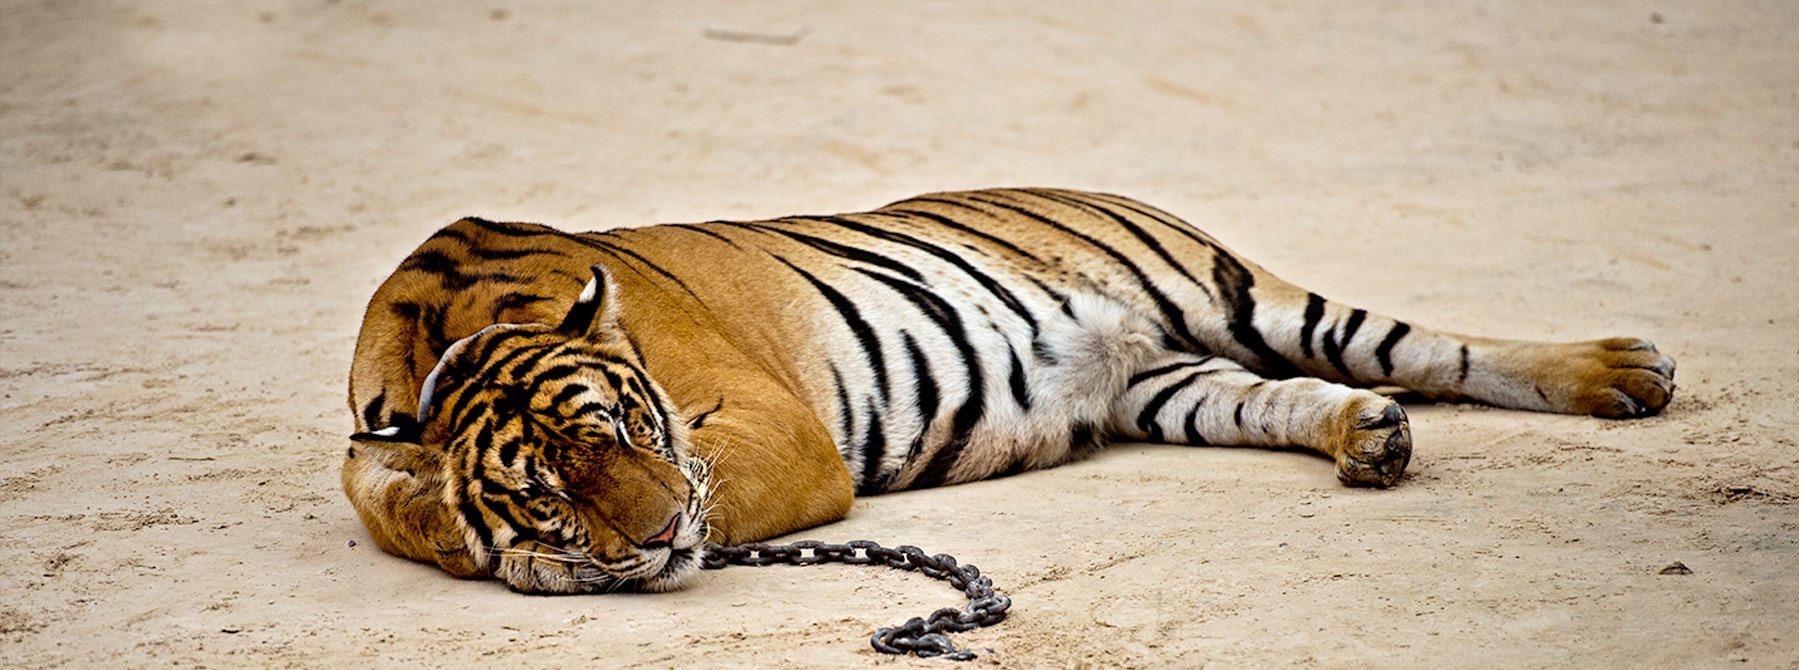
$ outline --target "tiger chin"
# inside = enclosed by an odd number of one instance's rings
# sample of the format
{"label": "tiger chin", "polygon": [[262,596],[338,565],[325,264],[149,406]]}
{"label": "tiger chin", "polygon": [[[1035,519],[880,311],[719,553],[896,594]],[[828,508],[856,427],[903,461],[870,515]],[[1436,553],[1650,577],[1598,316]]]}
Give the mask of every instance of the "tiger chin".
{"label": "tiger chin", "polygon": [[1169,212],[1116,195],[1052,189],[992,189],[918,196],[864,212],[569,233],[535,224],[463,219],[436,232],[405,259],[369,300],[352,363],[349,404],[357,425],[343,467],[343,487],[377,545],[389,553],[435,564],[458,577],[497,579],[526,594],[676,589],[697,571],[705,546],[761,540],[843,519],[856,496],[961,483],[1054,466],[1118,441],[1309,448],[1348,486],[1390,487],[1403,482],[1415,450],[1402,405],[1369,387],[1401,387],[1435,398],[1619,419],[1655,416],[1673,399],[1675,363],[1644,339],[1620,337],[1563,343],[1492,339],[1441,331],[1335,302],[1285,282]]}

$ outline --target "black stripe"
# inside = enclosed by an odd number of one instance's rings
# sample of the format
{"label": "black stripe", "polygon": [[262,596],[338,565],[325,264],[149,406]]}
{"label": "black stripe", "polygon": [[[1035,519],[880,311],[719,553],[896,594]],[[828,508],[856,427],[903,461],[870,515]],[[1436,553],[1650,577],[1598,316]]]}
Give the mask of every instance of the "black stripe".
{"label": "black stripe", "polygon": [[561,405],[591,389],[585,385],[577,383],[572,383],[567,386],[556,394],[553,398],[551,404],[551,408],[560,408]]}
{"label": "black stripe", "polygon": [[1117,250],[1094,238],[1079,232],[1053,219],[1016,205],[983,197],[979,194],[970,194],[965,197],[975,201],[1001,208],[1019,214],[1084,242],[1112,258],[1114,262],[1129,272],[1157,306],[1166,321],[1172,324],[1188,351],[1196,353],[1209,353],[1209,349],[1205,347],[1191,331],[1182,309],[1171,301],[1136,264]]}
{"label": "black stripe", "polygon": [[632,354],[630,361],[642,361],[644,358],[642,350],[634,334],[628,331],[624,331],[625,339],[631,350]]}
{"label": "black stripe", "polygon": [[608,360],[606,362],[624,367],[630,375],[626,380],[626,387],[632,394],[627,396],[621,393],[621,403],[642,408],[650,415],[651,423],[658,437],[658,442],[653,446],[668,459],[673,457],[672,435],[668,428],[671,422],[668,408],[662,404],[659,397],[651,391],[652,383],[641,368],[628,362]]}
{"label": "black stripe", "polygon": [[[454,361],[457,374],[448,375],[449,388],[435,394],[433,398],[446,398],[452,393],[463,388],[468,388],[467,392],[461,394],[446,417],[460,424],[467,423],[463,418],[469,407],[482,390],[492,387],[495,379],[502,374],[502,370],[523,359],[532,363],[548,354],[552,347],[544,345],[517,347],[497,361],[486,365],[486,372],[477,379],[474,375],[462,374],[464,366],[481,366],[501,343],[514,337],[528,334],[514,331],[500,331],[491,334],[477,355],[470,357],[466,351]],[[516,376],[515,368],[506,372],[508,376]],[[441,375],[437,381],[442,385],[446,380]],[[463,428],[459,424],[458,432]]]}
{"label": "black stripe", "polygon": [[[444,239],[453,239],[462,242],[465,246],[470,243],[468,236],[455,229],[455,223],[441,229],[432,234],[421,247],[433,241]],[[470,219],[464,219],[461,221],[470,221]]]}
{"label": "black stripe", "polygon": [[462,220],[490,232],[502,235],[516,237],[530,237],[546,235],[561,236],[566,236],[567,234],[549,227],[537,224],[519,223],[500,223],[474,217],[469,217]]}
{"label": "black stripe", "polygon": [[1324,314],[1325,300],[1317,294],[1308,292],[1307,299],[1307,304],[1304,314],[1304,321],[1300,333],[1300,341],[1302,353],[1305,358],[1310,359],[1314,357],[1312,341],[1312,337]]}
{"label": "black stripe", "polygon": [[[622,254],[630,257],[647,268],[666,278],[704,307],[704,301],[695,293],[678,277],[633,251],[620,245],[604,242],[593,238],[601,235],[614,236],[613,232],[600,232],[598,233],[589,233],[585,236],[576,239],[595,247],[618,254]],[[625,266],[642,275],[634,266],[627,264]]]}
{"label": "black stripe", "polygon": [[1391,358],[1392,351],[1396,344],[1409,333],[1410,326],[1402,322],[1397,322],[1378,346],[1376,350],[1376,356],[1382,370],[1383,377],[1390,377],[1393,371],[1393,364]]}
{"label": "black stripe", "polygon": [[865,400],[865,413],[868,419],[860,445],[863,458],[862,484],[857,487],[857,495],[872,495],[881,492],[884,487],[880,486],[878,469],[886,448],[886,443],[881,413],[872,396]]}
{"label": "black stripe", "polygon": [[1186,445],[1194,446],[1207,446],[1211,444],[1201,435],[1197,424],[1199,411],[1205,402],[1204,398],[1196,402],[1186,421],[1185,430]]}
{"label": "black stripe", "polygon": [[1206,356],[1199,359],[1179,362],[1162,366],[1134,374],[1127,382],[1127,387],[1133,387],[1142,382],[1168,373],[1179,369],[1196,366],[1203,365],[1213,360],[1216,356]]}
{"label": "black stripe", "polygon": [[688,419],[689,429],[697,429],[703,427],[707,418],[722,409],[723,401],[723,396],[720,396],[715,404],[713,408],[703,411]]}
{"label": "black stripe", "polygon": [[[419,303],[400,301],[388,304],[388,309],[393,316],[412,325],[416,329],[419,325],[420,316],[423,308]],[[418,333],[410,333],[411,337],[402,337],[397,339],[411,340],[417,338]]]}
{"label": "black stripe", "polygon": [[447,291],[463,291],[479,283],[501,282],[518,284],[527,283],[528,280],[519,276],[500,272],[481,273],[477,272],[465,272],[463,263],[442,252],[434,250],[422,250],[414,253],[403,262],[397,271],[417,271],[437,275],[441,288]]}
{"label": "black stripe", "polygon": [[1136,419],[1136,428],[1147,433],[1149,442],[1164,442],[1164,435],[1160,425],[1155,419],[1165,405],[1177,394],[1190,386],[1202,376],[1206,375],[1206,371],[1196,371],[1177,382],[1166,387],[1153,396],[1140,412]]}
{"label": "black stripe", "polygon": [[521,439],[511,439],[503,442],[499,447],[498,456],[500,463],[509,469],[513,468],[520,448]]}
{"label": "black stripe", "polygon": [[1017,297],[1007,288],[966,261],[961,255],[905,234],[872,226],[843,217],[826,217],[822,220],[872,237],[912,247],[933,255],[951,264],[973,279],[1009,309],[1028,324],[1033,339],[1038,335],[1039,327],[1036,319]]}
{"label": "black stripe", "polygon": [[525,474],[527,482],[541,482],[546,480],[543,462],[539,456],[544,452],[541,447],[537,452],[526,452],[520,470]]}
{"label": "black stripe", "polygon": [[496,517],[515,533],[513,544],[537,539],[536,525],[527,523],[512,512],[513,507],[522,507],[529,503],[529,497],[522,495],[518,492],[496,486],[487,486],[492,480],[483,480],[482,498],[477,500],[478,505]]}
{"label": "black stripe", "polygon": [[546,369],[533,373],[527,389],[527,396],[535,396],[541,393],[544,386],[573,376],[585,367],[577,363],[558,363]]}
{"label": "black stripe", "polygon": [[634,368],[627,366],[626,368],[632,375],[624,378],[623,390],[629,393],[620,393],[622,401],[639,406],[646,406],[650,404],[646,402],[650,395],[642,377]]}
{"label": "black stripe", "polygon": [[1460,348],[1460,368],[1457,383],[1457,389],[1459,390],[1462,383],[1464,383],[1468,375],[1470,367],[1470,353],[1467,344],[1462,344]]}
{"label": "black stripe", "polygon": [[389,309],[394,316],[412,325],[414,331],[402,339],[421,340],[432,356],[441,356],[450,342],[443,331],[444,321],[444,310],[441,304],[424,305],[411,302],[397,302],[390,304]]}
{"label": "black stripe", "polygon": [[1357,308],[1352,311],[1344,326],[1342,337],[1340,343],[1346,348],[1351,344],[1360,327],[1365,321],[1367,314],[1365,310]]}
{"label": "black stripe", "polygon": [[[497,329],[488,333],[480,349],[471,356],[466,348],[452,363],[461,366],[472,366],[478,369],[488,361],[499,347],[513,339],[535,335],[536,331],[522,331],[514,329]],[[508,361],[515,360],[509,353]],[[467,337],[473,337],[475,333],[470,333]],[[437,354],[441,357],[443,350]]]}
{"label": "black stripe", "polygon": [[473,446],[461,457],[472,464],[469,478],[471,482],[481,482],[487,478],[485,459],[488,451],[492,448],[495,430],[505,428],[502,426],[496,427],[495,422],[496,417],[490,416],[481,416],[479,420],[480,426],[474,426],[472,431],[458,434],[463,435],[472,434]]}
{"label": "black stripe", "polygon": [[[916,403],[921,427],[909,448],[908,459],[918,453],[935,417],[939,402],[937,388],[925,357],[910,334],[902,330],[900,336],[912,365],[912,372],[917,384],[916,393]],[[880,442],[864,441],[861,447],[862,459],[862,473],[857,486],[859,495],[870,495],[886,491],[890,478],[879,470],[885,455],[885,441],[882,437]]]}
{"label": "black stripe", "polygon": [[772,226],[757,224],[740,224],[747,227],[784,236],[820,251],[837,257],[882,267],[922,284],[929,284],[924,276],[913,268],[891,258],[874,253],[864,249],[848,246],[820,238]]}
{"label": "black stripe", "polygon": [[540,345],[520,347],[520,351],[525,352],[522,356],[509,355],[493,366],[493,372],[484,377],[484,383],[489,383],[502,376],[515,378],[525,376],[544,359],[556,353],[556,349],[553,345],[539,344]]}
{"label": "black stripe", "polygon": [[364,406],[362,413],[363,424],[366,432],[371,432],[385,428],[382,413],[386,398],[385,390],[377,393],[373,399]]}
{"label": "black stripe", "polygon": [[450,346],[452,339],[446,331],[447,311],[446,305],[439,303],[421,305],[419,316],[418,327],[424,331],[424,338],[427,349],[435,356],[441,356]]}
{"label": "black stripe", "polygon": [[[526,514],[531,517],[534,526],[549,526],[553,515],[557,514],[557,509],[549,504],[544,500],[534,500],[532,505],[526,507]],[[554,535],[560,540],[567,541],[558,533]],[[560,525],[556,524],[555,528],[560,530]]]}
{"label": "black stripe", "polygon": [[1282,377],[1301,375],[1300,369],[1267,344],[1262,334],[1253,325],[1256,303],[1250,292],[1256,278],[1235,255],[1184,221],[1172,215],[1130,199],[1091,193],[1092,197],[1106,197],[1116,204],[1161,222],[1176,232],[1213,251],[1213,276],[1215,284],[1228,309],[1229,330],[1237,341],[1261,360],[1266,374]]}
{"label": "black stripe", "polygon": [[909,332],[902,330],[900,334],[913,368],[913,375],[917,384],[915,403],[920,422],[919,433],[909,451],[908,458],[914,457],[922,451],[922,442],[928,435],[937,415],[941,401],[938,388],[934,376],[931,372],[927,358]]}
{"label": "black stripe", "polygon": [[1018,406],[1027,412],[1031,409],[1032,403],[1022,363],[1019,358],[1015,348],[1008,347],[1010,359],[1009,385],[1014,399]]}
{"label": "black stripe", "polygon": [[1130,233],[1180,275],[1185,278],[1211,300],[1216,299],[1203,283],[1191,274],[1183,264],[1178,261],[1168,252],[1163,244],[1124,216],[1113,210],[1094,202],[1077,199],[1066,194],[1043,190],[1025,189],[1006,193],[1024,193],[1072,207],[1102,214]]}
{"label": "black stripe", "polygon": [[484,552],[491,547],[493,542],[491,530],[488,526],[478,506],[471,500],[465,498],[459,505],[459,510],[467,525],[475,531],[478,542]]}
{"label": "black stripe", "polygon": [[601,413],[612,414],[613,407],[604,403],[591,401],[578,406],[569,416],[574,417],[581,417],[596,413]]}
{"label": "black stripe", "polygon": [[[733,247],[741,249],[741,247],[733,240],[716,231],[694,224],[669,224],[669,227],[699,233],[720,240]],[[723,222],[712,222],[715,223],[725,223]]]}
{"label": "black stripe", "polygon": [[1256,302],[1250,291],[1255,278],[1236,258],[1221,252],[1214,259],[1214,278],[1228,307],[1229,315],[1229,329],[1237,342],[1256,355],[1264,364],[1267,374],[1280,377],[1298,376],[1301,372],[1298,367],[1267,344],[1260,331],[1253,324]]}
{"label": "black stripe", "polygon": [[899,279],[871,271],[859,270],[863,274],[888,286],[912,303],[941,329],[946,337],[956,348],[967,373],[969,393],[963,404],[953,416],[951,434],[948,440],[938,448],[916,480],[911,484],[911,488],[926,488],[941,485],[971,438],[973,429],[984,415],[985,378],[979,356],[970,342],[962,322],[955,309],[940,297],[922,288]]}
{"label": "black stripe", "polygon": [[1069,454],[1075,454],[1097,445],[1097,436],[1095,428],[1092,424],[1084,421],[1075,423],[1070,435]]}
{"label": "black stripe", "polygon": [[[889,383],[881,342],[870,325],[864,320],[855,304],[834,288],[779,255],[773,257],[807,280],[832,305],[858,342],[865,360],[875,379],[875,389],[881,408],[889,403]],[[851,435],[846,432],[845,439],[852,439]]]}
{"label": "black stripe", "polygon": [[847,446],[853,441],[853,410],[849,396],[841,374],[835,363],[830,363],[829,367],[832,377],[839,409],[839,423],[838,440],[841,445]]}
{"label": "black stripe", "polygon": [[511,292],[502,296],[493,303],[490,313],[490,320],[495,323],[504,322],[503,313],[510,309],[521,309],[540,302],[554,300],[551,297],[525,293]]}
{"label": "black stripe", "polygon": [[1040,261],[1035,255],[1019,247],[1007,240],[973,228],[954,219],[928,211],[905,208],[894,208],[895,205],[902,205],[906,202],[930,202],[950,205],[979,213],[991,217],[991,213],[961,202],[947,199],[930,197],[920,197],[885,207],[882,211],[870,212],[875,215],[900,215],[924,218],[956,231],[977,237],[991,244],[1033,261]]}
{"label": "black stripe", "polygon": [[[482,383],[496,374],[491,368],[478,380],[473,373],[482,371],[480,358],[490,355],[497,341],[506,338],[494,337],[483,343],[480,357],[474,356],[466,348],[454,359],[445,362],[445,366],[435,381],[436,387],[429,389],[421,389],[421,396],[428,391],[432,393],[433,406],[423,407],[421,419],[428,421],[435,416],[441,416],[452,421],[452,436],[461,434],[467,423],[481,414],[468,414],[469,407],[487,384]],[[434,406],[441,406],[453,396],[457,396],[454,403],[448,406],[448,412],[436,412]],[[508,353],[508,360],[521,356],[525,348],[519,348]]]}
{"label": "black stripe", "polygon": [[483,260],[513,260],[541,255],[566,256],[567,254],[557,250],[539,247],[535,248],[499,249],[486,248],[470,244],[465,250],[470,254]]}
{"label": "black stripe", "polygon": [[1352,380],[1356,379],[1355,375],[1349,370],[1342,356],[1343,352],[1349,345],[1366,317],[1366,312],[1361,309],[1355,309],[1344,323],[1341,330],[1340,340],[1330,332],[1326,333],[1323,345],[1323,352],[1331,364],[1346,378]]}
{"label": "black stripe", "polygon": [[1163,210],[1137,200],[1113,194],[1094,192],[1082,192],[1086,197],[1111,203],[1124,208],[1161,223],[1165,226],[1197,243],[1223,255],[1232,255],[1218,241],[1195,226]]}
{"label": "black stripe", "polygon": [[[483,412],[471,412],[457,413],[453,412],[445,416],[454,422],[451,427],[450,435],[452,439],[456,437],[469,434],[471,430],[477,430],[475,424],[488,420],[487,413]],[[473,402],[475,396],[483,392],[481,388],[475,388],[463,393],[458,402],[461,406],[465,401]]]}

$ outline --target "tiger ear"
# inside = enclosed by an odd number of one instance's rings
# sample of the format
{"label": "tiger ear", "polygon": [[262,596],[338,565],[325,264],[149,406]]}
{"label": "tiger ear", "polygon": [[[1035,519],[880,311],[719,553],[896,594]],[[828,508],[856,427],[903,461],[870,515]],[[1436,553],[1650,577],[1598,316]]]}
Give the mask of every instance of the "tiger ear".
{"label": "tiger ear", "polygon": [[593,336],[609,339],[616,337],[619,329],[618,316],[617,285],[604,265],[594,264],[591,269],[593,275],[558,327],[559,332],[570,337]]}
{"label": "tiger ear", "polygon": [[355,433],[349,437],[354,443],[349,452],[350,458],[368,457],[387,469],[412,473],[427,469],[435,470],[439,465],[436,455],[422,446],[418,429],[414,427],[405,427],[396,425],[377,431]]}
{"label": "tiger ear", "polygon": [[361,432],[351,435],[350,439],[361,442],[384,442],[419,443],[421,438],[420,431],[416,423],[410,422],[404,422],[375,431]]}

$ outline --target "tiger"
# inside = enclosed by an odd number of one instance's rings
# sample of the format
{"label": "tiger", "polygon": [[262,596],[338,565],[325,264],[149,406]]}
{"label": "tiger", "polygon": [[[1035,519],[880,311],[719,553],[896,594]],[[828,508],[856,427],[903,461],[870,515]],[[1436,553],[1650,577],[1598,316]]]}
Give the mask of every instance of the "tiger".
{"label": "tiger", "polygon": [[348,402],[356,424],[342,468],[342,486],[375,543],[389,553],[439,566],[456,577],[496,579],[519,593],[552,594],[670,590],[697,573],[708,546],[766,539],[843,519],[855,496],[964,483],[1056,466],[1119,441],[1307,448],[1331,460],[1343,485],[1389,487],[1401,482],[1414,448],[1406,411],[1385,388],[1406,389],[1432,399],[1612,418],[1656,415],[1673,397],[1675,362],[1646,340],[1626,337],[1556,343],[1483,338],[1439,331],[1341,304],[1283,281],[1173,214],[1121,195],[1021,187],[926,194],[858,213],[646,226],[570,234],[538,224],[463,218],[431,235],[381,284],[366,307],[351,366]]}

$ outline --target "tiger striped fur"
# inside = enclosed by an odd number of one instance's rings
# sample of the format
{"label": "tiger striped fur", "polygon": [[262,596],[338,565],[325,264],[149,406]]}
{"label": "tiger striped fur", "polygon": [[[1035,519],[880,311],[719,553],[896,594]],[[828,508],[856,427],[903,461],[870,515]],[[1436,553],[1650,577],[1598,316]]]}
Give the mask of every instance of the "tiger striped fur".
{"label": "tiger striped fur", "polygon": [[1124,197],[1063,190],[1011,189],[931,194],[855,214],[654,226],[575,235],[532,224],[463,219],[424,241],[377,291],[366,313],[352,369],[349,401],[358,426],[342,472],[345,489],[376,542],[388,552],[438,564],[454,575],[498,578],[520,591],[550,593],[673,588],[695,569],[703,544],[765,538],[840,519],[855,495],[952,484],[1057,465],[1112,440],[1309,447],[1335,460],[1338,479],[1350,485],[1390,486],[1400,480],[1413,449],[1407,417],[1395,400],[1358,387],[1385,385],[1522,409],[1627,418],[1657,413],[1672,397],[1674,363],[1644,340],[1620,338],[1574,343],[1505,341],[1439,332],[1332,302],[1280,280],[1169,213]]}

